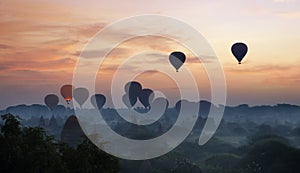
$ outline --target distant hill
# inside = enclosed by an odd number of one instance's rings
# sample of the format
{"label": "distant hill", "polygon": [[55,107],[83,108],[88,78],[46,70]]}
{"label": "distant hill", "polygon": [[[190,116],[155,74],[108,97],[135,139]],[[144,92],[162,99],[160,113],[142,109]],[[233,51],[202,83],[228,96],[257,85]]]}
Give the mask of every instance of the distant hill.
{"label": "distant hill", "polygon": [[[254,122],[258,124],[287,124],[291,123],[291,124],[300,122],[300,106],[287,104],[268,105],[254,106],[248,106],[247,104],[243,104],[238,106],[225,106],[225,110],[223,120],[230,122]],[[45,105],[36,104],[28,105],[23,104],[21,105],[11,106],[4,110],[0,110],[1,115],[8,113],[12,114],[17,115],[21,118],[27,120],[31,118],[35,118],[39,119],[42,115],[45,118],[51,119],[52,113]],[[65,119],[71,115],[74,115],[74,110],[66,107],[60,104],[53,112],[55,116],[61,117]],[[203,118],[207,118],[209,111],[212,106],[217,107],[222,107],[219,105],[214,105],[207,101],[202,100],[204,101],[200,101],[200,106],[199,115]],[[105,112],[111,112],[112,108],[111,110]],[[169,109],[173,109],[171,106]]]}
{"label": "distant hill", "polygon": [[45,118],[50,118],[54,112],[55,117],[56,116],[65,117],[70,115],[75,113],[74,112],[72,109],[68,109],[64,106],[62,105],[58,105],[54,111],[53,112],[53,113],[49,110],[47,106],[38,104],[34,104],[30,105],[21,104],[21,105],[12,106],[8,107],[4,110],[0,110],[1,115],[8,113],[10,113],[14,115],[18,115],[21,118],[27,120],[33,117],[34,118],[38,118],[42,116]]}
{"label": "distant hill", "polygon": [[241,105],[234,107],[227,107],[225,108],[224,119],[228,121],[236,122],[243,121],[252,121],[259,124],[278,124],[295,123],[300,121],[300,106],[293,105],[287,104],[279,104],[272,106],[266,105],[249,107],[248,105]]}

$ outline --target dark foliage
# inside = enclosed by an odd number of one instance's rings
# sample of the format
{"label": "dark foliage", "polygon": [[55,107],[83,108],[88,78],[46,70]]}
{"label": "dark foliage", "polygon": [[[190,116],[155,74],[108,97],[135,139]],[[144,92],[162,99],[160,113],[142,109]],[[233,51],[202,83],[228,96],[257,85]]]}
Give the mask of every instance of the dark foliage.
{"label": "dark foliage", "polygon": [[1,127],[0,142],[0,172],[10,173],[8,172],[38,173],[42,172],[46,173],[61,172],[73,173],[78,172],[82,173],[87,172],[91,173],[94,172],[100,172],[109,173],[118,172],[119,168],[118,159],[115,158],[107,154],[100,150],[89,141],[86,140],[76,148],[72,148],[65,144],[60,144],[55,141],[53,137],[47,135],[42,128],[36,127],[21,128],[19,120],[11,114],[7,114],[2,116],[4,123]]}

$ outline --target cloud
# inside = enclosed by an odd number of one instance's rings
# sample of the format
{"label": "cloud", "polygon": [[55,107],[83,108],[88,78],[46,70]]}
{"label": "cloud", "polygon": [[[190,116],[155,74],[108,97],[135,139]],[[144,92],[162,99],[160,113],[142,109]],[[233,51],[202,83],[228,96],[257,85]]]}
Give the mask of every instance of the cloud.
{"label": "cloud", "polygon": [[13,47],[8,45],[2,44],[0,44],[0,49],[12,49]]}
{"label": "cloud", "polygon": [[81,24],[77,25],[71,27],[73,28],[69,28],[72,33],[72,34],[76,35],[90,39],[90,37],[94,36],[95,34],[107,25],[107,23],[105,22],[100,22],[96,23]]}
{"label": "cloud", "polygon": [[300,83],[300,79],[299,75],[280,75],[276,76],[271,76],[263,81],[264,83],[269,84],[269,85],[274,87],[275,86],[282,86],[280,87],[284,86],[290,88],[296,87],[297,89],[297,87]]}
{"label": "cloud", "polygon": [[188,62],[186,63],[192,63],[190,64],[199,63],[210,63],[214,62],[216,58],[215,57],[207,56],[200,56],[203,58],[193,57],[188,57],[186,61]]}
{"label": "cloud", "polygon": [[156,70],[148,70],[144,72],[141,74],[146,75],[152,75],[158,74],[162,73]]}
{"label": "cloud", "polygon": [[35,70],[25,69],[21,69],[19,70],[15,70],[7,72],[4,74],[0,75],[0,80],[6,82],[2,84],[4,85],[23,86],[27,87],[32,85],[38,88],[39,86],[40,85],[49,84],[54,84],[66,82],[71,81],[72,77],[72,73],[67,72],[69,71],[47,69],[49,70],[45,71],[47,70]]}
{"label": "cloud", "polygon": [[99,56],[103,54],[105,51],[106,50],[90,50],[88,51],[75,51],[77,52],[70,54],[73,56],[79,57],[80,56],[82,58],[99,58]]}
{"label": "cloud", "polygon": [[285,12],[277,11],[279,12],[273,12],[276,14],[281,17],[290,18],[292,19],[295,18],[293,19],[300,18],[300,12],[299,11],[295,11]]}
{"label": "cloud", "polygon": [[32,60],[28,61],[29,60],[17,61],[10,61],[2,62],[2,64],[0,67],[2,67],[3,72],[13,72],[13,71],[22,73],[22,70],[35,70],[39,71],[58,70],[65,70],[74,66],[76,61],[74,59],[70,58],[63,58],[54,60],[38,61],[40,62]]}
{"label": "cloud", "polygon": [[258,4],[254,7],[251,8],[250,11],[252,15],[259,15],[263,17],[268,16],[273,16],[283,18],[296,19],[300,18],[300,1],[292,0],[273,0],[274,3],[272,4],[266,4],[264,3]]}
{"label": "cloud", "polygon": [[70,54],[73,56],[79,57],[79,56],[83,58],[99,58],[102,54],[103,56],[105,52],[109,52],[107,56],[111,56],[115,57],[119,55],[123,55],[129,52],[129,49],[125,48],[117,47],[118,48],[113,48],[112,50],[109,48],[108,48],[104,50],[91,50],[75,51],[77,52]]}
{"label": "cloud", "polygon": [[[288,89],[292,92],[299,84],[300,79],[299,68],[299,62],[298,64],[286,65],[272,64],[268,65],[254,66],[250,66],[245,64],[240,65],[237,67],[225,68],[225,73],[228,77],[227,76],[227,80],[231,81],[228,84],[234,87],[241,86],[244,88],[252,88],[256,90],[267,88],[280,89],[278,88],[284,89]],[[240,81],[245,81],[241,83],[239,83]]]}
{"label": "cloud", "polygon": [[273,0],[273,2],[278,3],[289,3],[297,1],[295,0]]}
{"label": "cloud", "polygon": [[78,40],[73,39],[59,38],[60,39],[56,39],[48,40],[41,43],[45,45],[46,45],[50,46],[48,45],[58,46],[71,45],[76,44],[81,42]]}
{"label": "cloud", "polygon": [[224,69],[228,72],[239,73],[260,73],[273,72],[275,71],[280,72],[284,71],[289,70],[293,67],[290,66],[278,65],[265,65],[261,66],[247,67],[243,66],[242,68],[235,68],[237,67],[230,68],[226,68]]}
{"label": "cloud", "polygon": [[[141,57],[145,57],[143,58],[134,59],[133,62],[136,64],[151,64],[153,65],[162,64],[169,61],[168,58],[168,54],[159,52],[156,53],[152,51],[146,51],[139,55],[135,55]],[[127,57],[130,58],[132,57]]]}
{"label": "cloud", "polygon": [[8,67],[4,65],[0,65],[0,71],[5,70],[8,68]]}

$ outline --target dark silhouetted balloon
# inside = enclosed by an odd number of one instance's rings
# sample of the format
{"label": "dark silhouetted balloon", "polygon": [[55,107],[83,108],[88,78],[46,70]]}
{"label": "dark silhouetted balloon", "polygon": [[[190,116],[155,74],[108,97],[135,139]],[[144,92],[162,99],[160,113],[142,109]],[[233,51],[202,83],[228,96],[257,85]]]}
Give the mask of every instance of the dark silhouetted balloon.
{"label": "dark silhouetted balloon", "polygon": [[106,97],[104,95],[100,94],[96,94],[91,97],[91,102],[93,106],[97,109],[102,109],[106,101]]}
{"label": "dark silhouetted balloon", "polygon": [[130,102],[128,94],[124,94],[122,97],[122,100],[125,105],[130,109],[132,108],[132,106]]}
{"label": "dark silhouetted balloon", "polygon": [[135,81],[130,81],[132,82],[129,82],[126,84],[124,90],[125,88],[125,91],[129,98],[130,104],[132,106],[134,106],[137,101],[138,96],[142,89],[142,85],[139,83]]}
{"label": "dark silhouetted balloon", "polygon": [[152,90],[150,89],[142,89],[138,96],[139,101],[142,103],[145,108],[148,108],[146,107],[150,106],[150,102],[149,104],[150,101],[151,103],[154,98],[154,94]]}
{"label": "dark silhouetted balloon", "polygon": [[175,105],[175,108],[178,113],[180,112],[182,105],[186,105],[192,103],[184,99],[180,99],[182,100],[177,101]]}
{"label": "dark silhouetted balloon", "polygon": [[178,71],[178,70],[184,63],[186,59],[186,57],[184,53],[180,52],[172,52],[169,56],[169,60],[172,65],[176,70],[177,73]]}
{"label": "dark silhouetted balloon", "polygon": [[232,45],[231,50],[236,59],[238,60],[239,64],[241,64],[241,62],[247,53],[248,49],[247,45],[243,43],[236,43]]}
{"label": "dark silhouetted balloon", "polygon": [[181,106],[181,104],[182,100],[180,100],[176,102],[175,107],[176,111],[179,112],[180,112]]}
{"label": "dark silhouetted balloon", "polygon": [[212,105],[210,102],[202,100],[202,101],[199,102],[199,106],[200,104],[199,109],[199,114],[203,117],[207,117],[210,111],[210,109]]}
{"label": "dark silhouetted balloon", "polygon": [[59,101],[58,95],[57,97],[55,94],[51,94],[47,95],[44,99],[45,104],[46,104],[51,111],[56,107]]}
{"label": "dark silhouetted balloon", "polygon": [[78,102],[81,107],[88,98],[89,96],[89,91],[85,88],[76,88],[75,90],[74,88],[73,95],[73,96],[77,102]]}

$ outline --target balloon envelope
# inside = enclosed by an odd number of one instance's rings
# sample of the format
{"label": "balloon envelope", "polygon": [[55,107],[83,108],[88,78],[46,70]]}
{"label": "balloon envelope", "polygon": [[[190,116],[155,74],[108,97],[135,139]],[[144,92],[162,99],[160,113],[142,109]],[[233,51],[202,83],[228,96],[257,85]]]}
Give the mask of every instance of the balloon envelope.
{"label": "balloon envelope", "polygon": [[181,108],[181,104],[182,100],[180,100],[176,102],[175,107],[176,111],[179,113]]}
{"label": "balloon envelope", "polygon": [[172,65],[176,70],[178,73],[178,70],[184,63],[186,59],[186,57],[184,53],[180,52],[172,52],[169,56],[169,60]]}
{"label": "balloon envelope", "polygon": [[87,89],[85,88],[77,88],[73,91],[73,95],[75,99],[79,104],[81,107],[84,103],[88,98],[89,96],[89,93]]}
{"label": "balloon envelope", "polygon": [[187,104],[190,102],[186,101],[188,100],[182,99],[178,101],[177,101],[175,105],[175,108],[178,113],[180,113],[181,108],[183,104]]}
{"label": "balloon envelope", "polygon": [[57,97],[55,94],[50,94],[48,95],[44,98],[45,105],[46,104],[50,110],[53,110],[57,105],[59,101],[58,95]]}
{"label": "balloon envelope", "polygon": [[125,105],[130,109],[132,108],[132,106],[130,102],[128,94],[124,94],[122,97],[122,100]]}
{"label": "balloon envelope", "polygon": [[247,45],[243,43],[236,43],[232,45],[231,50],[236,59],[237,59],[239,63],[240,65],[243,58],[244,58],[247,53],[248,49]]}
{"label": "balloon envelope", "polygon": [[62,86],[60,91],[62,96],[66,101],[68,104],[70,104],[68,103],[72,100],[72,96],[73,86],[71,85],[66,85]]}
{"label": "balloon envelope", "polygon": [[149,104],[150,101],[151,103],[154,98],[154,94],[152,90],[150,89],[142,89],[140,93],[139,94],[138,98],[145,108],[148,108],[146,107],[150,106],[150,102]]}
{"label": "balloon envelope", "polygon": [[91,97],[91,102],[93,106],[97,109],[102,109],[106,101],[106,97],[104,95],[100,94],[96,94]]}
{"label": "balloon envelope", "polygon": [[[139,83],[135,81],[131,81],[126,84],[124,90],[125,88],[126,95],[128,96],[131,107],[134,106],[137,101],[138,96],[142,89],[142,85]],[[124,103],[124,100],[123,101]]]}

